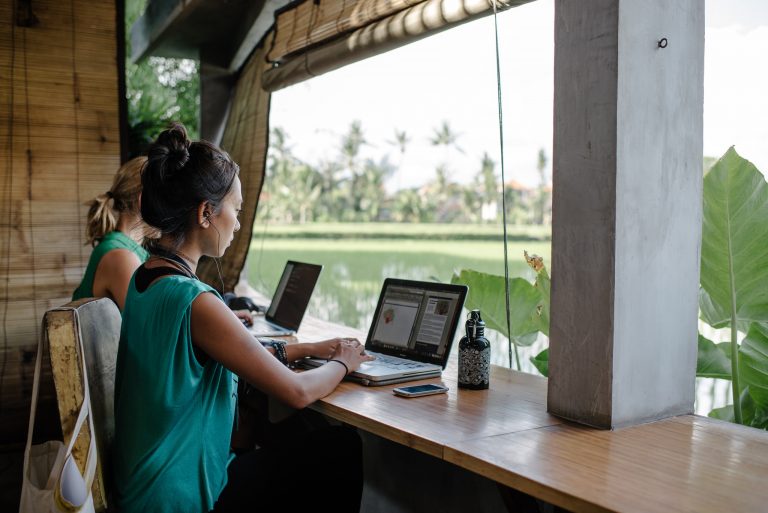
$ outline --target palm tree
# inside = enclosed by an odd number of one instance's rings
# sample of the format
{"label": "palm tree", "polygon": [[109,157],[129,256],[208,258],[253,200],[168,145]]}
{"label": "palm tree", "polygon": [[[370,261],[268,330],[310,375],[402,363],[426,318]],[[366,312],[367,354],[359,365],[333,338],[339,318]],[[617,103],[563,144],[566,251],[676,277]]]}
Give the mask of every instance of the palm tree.
{"label": "palm tree", "polygon": [[448,121],[443,120],[441,124],[437,129],[433,129],[434,134],[430,141],[433,146],[442,146],[447,149],[452,147],[458,150],[459,152],[464,153],[464,150],[460,148],[457,144],[459,134],[453,131]]}
{"label": "palm tree", "polygon": [[[398,149],[400,155],[398,163],[396,168],[398,172],[402,171],[405,154],[407,147],[411,140],[406,131],[402,131],[395,129],[394,134],[394,140],[387,141],[388,144],[394,146]],[[399,172],[396,185],[396,189],[400,190]]]}
{"label": "palm tree", "polygon": [[443,120],[440,126],[433,130],[434,134],[430,141],[433,146],[443,147],[444,151],[444,156],[443,161],[436,167],[436,178],[435,182],[436,192],[437,221],[446,221],[453,217],[449,210],[451,210],[451,201],[455,187],[450,180],[450,170],[448,166],[450,149],[455,149],[463,153],[462,149],[458,147],[457,143],[459,135],[452,129],[448,121]]}
{"label": "palm tree", "polygon": [[346,181],[342,184],[344,194],[337,196],[340,203],[342,217],[346,220],[357,220],[360,212],[360,184],[364,170],[359,158],[361,148],[369,143],[365,139],[360,120],[354,120],[350,125],[348,132],[341,137],[341,155],[342,165],[346,173]]}
{"label": "palm tree", "polygon": [[391,145],[397,147],[401,155],[405,153],[408,144],[410,143],[411,139],[405,131],[400,131],[395,128],[394,140],[390,141],[386,141]]}
{"label": "palm tree", "polygon": [[357,158],[362,147],[368,144],[364,137],[360,120],[354,120],[350,125],[348,132],[342,137],[341,146],[341,151],[345,160],[345,164],[352,174],[356,173],[358,165]]}
{"label": "palm tree", "polygon": [[476,178],[480,190],[482,195],[480,208],[484,214],[480,216],[481,220],[486,219],[491,221],[496,219],[496,210],[498,202],[498,188],[499,184],[495,172],[495,163],[486,152],[484,154],[481,163],[481,167]]}
{"label": "palm tree", "polygon": [[548,160],[544,148],[539,149],[537,161],[537,169],[539,176],[539,184],[537,192],[537,196],[535,202],[535,212],[534,212],[536,224],[544,224],[547,217],[546,214],[546,205],[547,207],[549,193],[547,189],[548,182],[545,172]]}

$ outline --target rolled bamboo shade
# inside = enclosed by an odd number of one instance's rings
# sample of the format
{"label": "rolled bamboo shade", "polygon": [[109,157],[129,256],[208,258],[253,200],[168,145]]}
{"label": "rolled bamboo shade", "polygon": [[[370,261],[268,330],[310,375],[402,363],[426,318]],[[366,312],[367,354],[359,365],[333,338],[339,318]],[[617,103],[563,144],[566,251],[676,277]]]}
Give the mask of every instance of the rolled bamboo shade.
{"label": "rolled bamboo shade", "polygon": [[23,440],[27,421],[35,349],[44,313],[50,308],[67,302],[81,278],[91,251],[85,244],[86,201],[108,189],[120,164],[116,19],[115,3],[84,0],[36,0],[30,3],[13,0],[0,0],[0,256],[0,419],[0,444]]}
{"label": "rolled bamboo shade", "polygon": [[[458,25],[493,13],[493,0],[339,0],[332,2],[306,0],[287,7],[277,15],[274,32],[274,41],[267,55],[273,67],[264,74],[263,86],[266,91],[274,91],[366,58],[388,51]],[[497,0],[496,7],[499,11],[527,3],[533,0]]]}
{"label": "rolled bamboo shade", "polygon": [[220,147],[227,151],[240,168],[240,179],[242,187],[243,203],[240,220],[241,229],[235,235],[233,242],[220,261],[222,277],[220,281],[215,262],[209,258],[202,260],[198,268],[198,275],[204,281],[220,291],[232,291],[237,283],[250,247],[253,226],[259,197],[263,183],[268,146],[269,126],[269,113],[271,94],[260,87],[262,75],[267,66],[265,62],[265,45],[261,44],[250,57],[238,79],[232,99]]}

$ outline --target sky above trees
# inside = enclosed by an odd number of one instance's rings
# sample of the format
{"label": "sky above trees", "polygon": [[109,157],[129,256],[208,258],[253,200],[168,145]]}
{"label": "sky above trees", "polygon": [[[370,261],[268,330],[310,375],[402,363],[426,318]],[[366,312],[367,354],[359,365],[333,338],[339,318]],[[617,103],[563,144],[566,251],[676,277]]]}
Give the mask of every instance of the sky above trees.
{"label": "sky above trees", "polygon": [[[282,128],[289,136],[295,157],[317,164],[338,151],[338,142],[353,120],[359,120],[368,142],[360,151],[363,157],[379,160],[385,155],[399,155],[398,169],[386,182],[389,190],[422,185],[435,177],[435,162],[448,162],[445,171],[450,179],[465,184],[477,175],[486,152],[497,164],[500,156],[493,23],[490,17],[445,32],[397,50],[357,63],[275,93],[272,99],[272,125]],[[768,3],[763,0],[706,0],[704,155],[721,156],[731,144],[763,171],[768,173],[768,96],[764,92],[768,87]],[[540,0],[500,14],[499,21],[506,178],[532,186],[539,184],[538,155],[541,149],[551,156],[553,77],[553,0]],[[453,131],[453,145],[432,144],[446,122]],[[551,176],[549,164],[544,174]]]}

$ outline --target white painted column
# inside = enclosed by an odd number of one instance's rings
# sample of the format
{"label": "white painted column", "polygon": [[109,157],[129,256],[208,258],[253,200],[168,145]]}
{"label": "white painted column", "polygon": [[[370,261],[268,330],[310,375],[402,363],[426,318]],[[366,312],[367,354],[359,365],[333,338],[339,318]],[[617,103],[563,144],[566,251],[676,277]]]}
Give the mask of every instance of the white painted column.
{"label": "white painted column", "polygon": [[[552,297],[548,408],[551,413],[597,427],[614,428],[693,411],[694,394],[702,206],[702,154],[704,3],[699,0],[557,0],[555,19],[555,100],[553,194]],[[667,48],[658,47],[663,38]]]}

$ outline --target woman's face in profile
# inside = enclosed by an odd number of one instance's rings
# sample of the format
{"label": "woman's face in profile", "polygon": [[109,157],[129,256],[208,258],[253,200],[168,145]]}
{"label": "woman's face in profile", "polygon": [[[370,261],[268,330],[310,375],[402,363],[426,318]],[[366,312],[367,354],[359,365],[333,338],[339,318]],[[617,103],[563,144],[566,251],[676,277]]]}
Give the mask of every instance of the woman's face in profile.
{"label": "woman's face in profile", "polygon": [[231,243],[234,237],[234,233],[240,229],[239,216],[242,205],[241,185],[239,177],[235,176],[232,186],[229,192],[222,202],[219,212],[212,215],[210,219],[212,226],[217,229],[212,231],[218,236],[215,245],[217,248],[214,256],[222,256]]}

